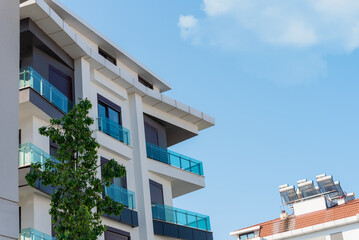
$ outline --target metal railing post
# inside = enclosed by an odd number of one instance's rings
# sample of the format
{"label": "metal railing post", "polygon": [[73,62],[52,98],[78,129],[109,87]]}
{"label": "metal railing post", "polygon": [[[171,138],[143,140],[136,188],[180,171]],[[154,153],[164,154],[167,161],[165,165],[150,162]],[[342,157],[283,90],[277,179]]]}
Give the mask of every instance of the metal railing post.
{"label": "metal railing post", "polygon": [[50,99],[49,99],[51,103],[53,103],[52,96],[52,87],[50,87]]}
{"label": "metal railing post", "polygon": [[175,223],[178,224],[177,210],[174,210],[175,214]]}

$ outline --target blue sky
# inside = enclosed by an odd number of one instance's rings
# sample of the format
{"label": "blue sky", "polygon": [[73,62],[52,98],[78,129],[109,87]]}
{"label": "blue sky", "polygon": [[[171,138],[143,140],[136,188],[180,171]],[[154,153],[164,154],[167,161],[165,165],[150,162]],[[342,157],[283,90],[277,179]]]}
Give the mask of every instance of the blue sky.
{"label": "blue sky", "polygon": [[359,193],[358,176],[359,113],[358,109],[359,69],[359,2],[355,0],[296,0],[292,1],[242,0],[170,0],[140,1],[108,0],[104,1],[94,0],[60,0],[67,6],[171,84],[173,89],[168,95],[215,117],[217,126],[204,131],[196,137],[171,148],[176,151],[203,161],[206,178],[206,188],[174,200],[174,206],[210,215],[215,240],[230,240],[229,231],[279,217],[281,202],[277,187],[284,183],[293,184],[302,178],[313,179],[320,173],[332,174],[336,180],[340,180],[345,191]]}

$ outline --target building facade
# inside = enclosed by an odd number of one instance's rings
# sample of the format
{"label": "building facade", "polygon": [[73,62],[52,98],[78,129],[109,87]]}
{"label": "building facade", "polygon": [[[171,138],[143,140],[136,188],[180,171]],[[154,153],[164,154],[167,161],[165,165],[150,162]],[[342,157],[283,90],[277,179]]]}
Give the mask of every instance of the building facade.
{"label": "building facade", "polygon": [[111,187],[106,187],[104,193],[126,206],[120,216],[103,216],[103,222],[109,227],[101,239],[165,240],[170,239],[209,240],[213,239],[208,216],[173,207],[173,199],[205,187],[205,181],[202,162],[167,149],[169,147],[198,135],[199,131],[214,125],[214,119],[206,114],[165,95],[164,92],[170,90],[170,85],[93,28],[56,0],[28,0],[20,3],[20,58],[19,91],[19,168],[19,230],[23,239],[35,237],[50,239],[55,235],[49,214],[50,204],[49,194],[54,190],[50,187],[42,185],[41,181],[37,182],[35,188],[28,186],[24,178],[31,163],[43,161],[51,156],[56,156],[57,145],[38,133],[39,127],[48,125],[51,118],[62,118],[80,98],[87,98],[94,104],[89,115],[96,120],[93,127],[94,135],[99,143],[99,163],[112,159],[125,166],[127,173],[125,177],[116,179]]}
{"label": "building facade", "polygon": [[19,122],[18,111],[19,106],[18,101],[19,92],[18,87],[18,82],[19,46],[18,42],[19,36],[19,2],[11,0],[4,0],[0,2],[0,31],[7,34],[1,34],[0,41],[0,69],[2,73],[0,79],[1,83],[0,92],[0,109],[2,113],[0,122],[1,122],[0,148],[1,152],[0,163],[0,239],[17,239],[18,235],[18,175],[17,162],[13,160],[17,158],[18,139],[17,136]]}
{"label": "building facade", "polygon": [[341,189],[339,182],[334,182],[332,176],[327,176],[323,174],[317,176],[317,186],[314,186],[313,181],[302,180],[298,181],[298,188],[296,191],[294,186],[283,185],[278,187],[285,206],[293,210],[293,214],[288,214],[283,210],[279,218],[275,219],[231,232],[230,235],[240,240],[245,240],[249,239],[256,240],[316,240],[355,240],[359,239],[359,199],[355,199],[353,193],[347,194]]}

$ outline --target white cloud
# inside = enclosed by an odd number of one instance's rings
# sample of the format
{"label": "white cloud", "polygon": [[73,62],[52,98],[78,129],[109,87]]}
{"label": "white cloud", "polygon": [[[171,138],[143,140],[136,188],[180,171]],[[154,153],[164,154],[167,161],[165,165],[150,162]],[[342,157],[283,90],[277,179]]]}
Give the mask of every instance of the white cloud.
{"label": "white cloud", "polygon": [[204,10],[208,15],[213,16],[220,15],[225,13],[231,10],[236,4],[236,0],[223,0],[219,1],[215,0],[204,0]]}
{"label": "white cloud", "polygon": [[197,19],[192,15],[186,15],[188,16],[181,15],[179,18],[179,20],[178,25],[181,31],[181,36],[185,39],[191,37],[195,38],[195,34],[197,33],[198,25],[198,19]]}
{"label": "white cloud", "polygon": [[[191,36],[199,38],[196,34],[208,33],[206,37],[210,43],[214,40],[210,38],[221,33],[222,29],[227,32],[226,28],[232,28],[235,30],[230,34],[239,38],[243,38],[242,34],[238,36],[236,29],[241,29],[259,41],[263,43],[296,47],[306,47],[319,46],[322,44],[330,44],[336,48],[340,48],[343,50],[351,50],[359,46],[359,36],[358,32],[359,20],[359,0],[295,0],[291,1],[285,0],[270,1],[266,0],[203,0],[203,10],[207,17],[200,19],[196,19],[193,15],[185,16],[180,16],[179,23],[182,36],[187,38]],[[227,36],[231,45],[233,43],[231,36]],[[238,38],[238,43],[243,44],[243,40]]]}
{"label": "white cloud", "polygon": [[202,9],[205,17],[197,18],[192,15],[180,17],[178,26],[181,30],[181,36],[190,42],[222,49],[222,50],[236,55],[240,64],[239,68],[248,73],[259,78],[267,78],[281,85],[303,84],[309,81],[314,81],[325,77],[327,73],[326,56],[333,54],[347,54],[359,48],[359,0],[278,0],[274,1],[268,0],[203,0]]}
{"label": "white cloud", "polygon": [[279,38],[274,41],[275,42],[291,45],[300,46],[308,46],[313,45],[317,42],[317,38],[316,34],[314,30],[306,26],[301,22],[294,21],[296,22],[289,23],[287,27]]}

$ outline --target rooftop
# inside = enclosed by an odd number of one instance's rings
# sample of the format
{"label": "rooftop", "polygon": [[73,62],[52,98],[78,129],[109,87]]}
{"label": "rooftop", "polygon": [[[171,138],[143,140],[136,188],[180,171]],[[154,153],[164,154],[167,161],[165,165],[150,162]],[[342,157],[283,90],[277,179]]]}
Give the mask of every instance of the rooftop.
{"label": "rooftop", "polygon": [[286,219],[282,219],[278,218],[265,222],[248,227],[237,230],[231,233],[232,234],[240,232],[246,233],[246,229],[250,230],[256,227],[260,227],[259,232],[259,237],[265,237],[286,232],[294,230],[300,229],[330,222],[351,217],[355,217],[358,222],[357,215],[359,213],[359,199],[355,199],[347,202],[346,204],[341,205],[326,209],[313,212],[297,216],[293,215],[289,215]]}

